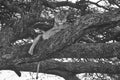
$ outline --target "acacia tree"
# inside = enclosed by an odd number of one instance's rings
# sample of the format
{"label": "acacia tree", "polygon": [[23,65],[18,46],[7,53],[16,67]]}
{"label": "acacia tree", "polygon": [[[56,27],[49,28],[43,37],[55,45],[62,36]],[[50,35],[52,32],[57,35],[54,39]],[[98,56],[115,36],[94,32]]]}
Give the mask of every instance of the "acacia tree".
{"label": "acacia tree", "polygon": [[[60,2],[55,1],[39,0],[0,0],[0,20],[1,24],[0,39],[0,69],[2,70],[27,71],[36,72],[36,68],[39,61],[40,63],[40,68],[39,72],[57,75],[62,77],[66,80],[78,80],[80,79],[76,77],[76,74],[85,73],[97,73],[106,74],[117,79],[120,73],[119,59],[120,55],[120,46],[119,42],[120,38],[119,33],[120,35],[120,19],[119,0],[100,0],[97,2],[93,2],[88,0],[84,0],[76,1],[76,3],[73,3],[68,0],[64,1],[58,1]],[[54,21],[54,19],[48,15],[50,11],[53,15],[55,11],[64,9],[63,6],[71,13],[68,17],[67,24],[68,27],[66,29],[59,32],[47,40],[39,40],[39,41],[35,48],[34,53],[32,56],[28,54],[28,51],[32,43],[31,43],[28,41],[30,36],[33,40],[38,34],[35,30],[36,29],[48,30],[53,27]],[[53,59],[54,58],[68,58],[77,59],[77,61],[71,62],[60,62]],[[90,7],[91,4],[95,5],[98,7],[102,8],[104,10],[102,13],[95,9]],[[98,4],[102,1],[104,1],[106,5],[104,6]],[[117,78],[114,76],[111,74],[117,74]],[[118,8],[110,7],[112,6],[116,6]],[[112,43],[109,42],[112,41]]]}

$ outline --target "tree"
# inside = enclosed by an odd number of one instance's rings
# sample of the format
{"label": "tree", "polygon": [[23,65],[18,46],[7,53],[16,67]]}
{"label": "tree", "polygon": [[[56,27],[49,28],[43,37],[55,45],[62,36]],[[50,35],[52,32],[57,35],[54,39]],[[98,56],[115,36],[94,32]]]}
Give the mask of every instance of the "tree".
{"label": "tree", "polygon": [[[78,1],[75,3],[70,2],[69,0],[65,1],[60,1],[34,0],[0,0],[0,20],[1,24],[0,39],[0,69],[2,70],[27,71],[36,72],[36,67],[39,61],[40,63],[40,70],[39,72],[57,75],[62,77],[66,80],[78,80],[80,79],[76,77],[76,74],[85,73],[94,73],[98,76],[97,78],[105,79],[105,73],[106,74],[112,78],[119,79],[120,69],[119,61],[120,55],[120,43],[119,45],[120,37],[120,18],[119,1],[116,0],[114,5],[115,5],[119,8],[111,8],[111,3],[109,2],[112,0],[105,1],[106,3],[110,3],[109,5],[99,5],[100,2],[105,0],[100,0],[96,3],[88,0],[84,0]],[[69,27],[59,32],[52,37],[50,39],[46,40],[39,41],[35,48],[33,56],[29,55],[28,51],[32,43],[29,42],[29,37],[34,38],[39,34],[34,30],[37,29],[48,30],[53,27],[54,19],[48,14],[53,14],[58,10],[62,10],[66,9],[71,13],[68,17],[68,25]],[[52,59],[55,58],[71,58],[75,61],[69,62],[62,62],[54,60]],[[102,13],[94,8],[90,8],[91,4],[101,8],[105,11]],[[68,9],[63,7],[64,6],[69,6],[69,8]],[[113,74],[117,74],[117,78],[113,75]],[[102,73],[100,75],[96,74],[98,73]],[[104,74],[104,77],[100,76]],[[112,41],[111,43],[109,42]]]}

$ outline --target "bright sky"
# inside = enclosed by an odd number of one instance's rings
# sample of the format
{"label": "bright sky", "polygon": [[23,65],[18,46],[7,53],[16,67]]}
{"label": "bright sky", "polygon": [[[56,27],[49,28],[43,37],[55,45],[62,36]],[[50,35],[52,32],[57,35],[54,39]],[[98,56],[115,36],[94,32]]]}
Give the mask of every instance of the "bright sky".
{"label": "bright sky", "polygon": [[[22,72],[22,76],[20,77],[17,76],[13,71],[3,70],[1,71],[0,72],[0,80],[36,80],[35,77],[36,79],[36,73],[28,72]],[[47,74],[39,73],[39,79],[38,80],[64,80],[64,79],[58,76]]]}

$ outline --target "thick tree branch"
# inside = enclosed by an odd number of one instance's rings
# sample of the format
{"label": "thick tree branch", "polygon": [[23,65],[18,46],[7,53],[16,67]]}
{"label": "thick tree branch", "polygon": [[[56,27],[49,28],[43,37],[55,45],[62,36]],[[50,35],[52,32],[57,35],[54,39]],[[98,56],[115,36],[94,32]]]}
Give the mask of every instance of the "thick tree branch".
{"label": "thick tree branch", "polygon": [[[49,60],[45,61],[41,61],[40,64],[40,70],[39,72],[51,74],[58,75],[62,77],[64,77],[68,75],[73,75],[83,73],[100,73],[115,74],[120,74],[120,65],[113,65],[109,63],[105,62],[107,63],[102,62],[104,63],[94,62],[82,62],[84,61],[78,62],[60,62],[52,60]],[[36,72],[37,64],[39,63],[34,62],[32,63],[27,63],[15,66],[22,71],[29,71]],[[5,65],[3,69],[1,66],[0,65],[0,69],[2,69],[2,70],[5,69]]]}
{"label": "thick tree branch", "polygon": [[97,43],[88,43],[84,44],[78,43],[79,44],[74,44],[69,47],[68,47],[63,50],[59,52],[59,51],[53,54],[47,56],[50,56],[48,57],[59,58],[64,58],[62,57],[69,58],[103,58],[118,57],[119,59],[120,55],[120,49],[119,51],[120,47],[120,44],[118,43],[112,43],[108,44],[102,43],[95,44]]}
{"label": "thick tree branch", "polygon": [[[35,49],[34,54],[33,56],[28,55],[28,51],[30,46],[30,44],[22,45],[24,46],[19,46],[5,45],[6,47],[1,48],[0,51],[0,65],[1,69],[5,69],[4,65],[5,66],[8,68],[7,66],[12,65],[18,66],[21,65],[28,63],[30,65],[32,65],[32,64],[29,63],[36,62],[37,62],[41,60],[44,60],[56,57],[73,57],[82,58],[80,57],[87,58],[85,57],[92,58],[98,58],[105,57],[103,58],[114,57],[119,56],[120,50],[120,44],[115,44],[117,43],[111,44],[90,44],[73,44],[75,43],[77,39],[81,38],[84,34],[84,31],[93,27],[93,24],[95,28],[99,27],[96,25],[98,25],[115,22],[116,23],[120,21],[120,17],[119,10],[118,11],[107,13],[109,12],[102,14],[91,14],[84,16],[81,17],[76,20],[74,24],[71,24],[65,25],[69,27],[59,32],[50,38],[50,39],[42,41],[39,41],[38,44]],[[7,42],[11,41],[12,38],[13,40],[14,35],[8,36],[13,33],[14,32],[10,29],[12,28],[6,28],[5,32],[4,31],[0,33],[1,39],[0,37],[1,44],[4,38]],[[31,71],[34,69],[30,68],[29,69],[24,66],[21,70],[21,67],[20,70],[27,71]],[[115,73],[119,73],[119,69],[118,67],[111,66],[113,67],[110,69],[114,68],[116,71],[116,68],[118,72],[112,72]],[[107,73],[108,66],[104,72],[103,70],[103,73]],[[11,32],[8,35],[7,31]],[[110,73],[111,70],[108,70],[108,73]],[[5,33],[7,34],[3,36],[2,35]],[[95,72],[97,72],[96,70],[92,70]],[[89,67],[92,66],[91,64]],[[33,64],[34,67],[35,65]],[[82,65],[84,65],[83,63]],[[100,70],[102,70],[101,68]],[[25,26],[25,23],[24,24]],[[3,64],[4,63],[6,64]]]}
{"label": "thick tree branch", "polygon": [[[76,40],[80,38],[83,34],[84,36],[84,32],[85,30],[90,28],[94,25],[99,25],[109,23],[118,22],[120,19],[120,17],[119,12],[114,12],[116,13],[112,12],[114,13],[97,14],[92,14],[84,16],[77,20],[74,24],[75,25],[66,25],[69,27],[66,29],[61,31],[54,36],[49,39],[50,40],[39,41],[39,42],[36,48],[34,53],[35,53],[36,56],[39,56],[39,59],[44,60],[47,55],[50,55],[58,51],[62,51],[60,50],[64,49],[72,44],[74,44]],[[97,27],[97,26],[93,26],[95,27]]]}
{"label": "thick tree branch", "polygon": [[[78,9],[82,9],[81,8],[83,4],[79,5],[76,5],[76,3],[74,3],[67,1],[54,2],[50,2],[45,0],[43,2],[46,7],[54,8],[63,6],[67,6]],[[100,5],[97,3],[89,1],[86,1],[86,4],[92,4],[97,6],[98,7],[102,8],[106,10],[110,10],[110,9]]]}
{"label": "thick tree branch", "polygon": [[[76,22],[72,25],[66,25],[69,27],[66,29],[61,31],[54,36],[49,39],[50,40],[39,41],[38,45],[37,45],[35,50],[34,52],[34,56],[30,58],[25,58],[27,59],[22,61],[24,62],[28,62],[30,59],[30,63],[33,59],[33,61],[36,60],[36,61],[40,59],[41,60],[47,59],[52,57],[56,54],[53,55],[53,53],[56,53],[61,51],[75,43],[75,41],[79,38],[84,34],[84,30],[88,29],[94,25],[99,25],[111,22],[116,22],[120,20],[119,10],[115,12],[102,14],[92,14],[84,16],[76,20]],[[13,48],[15,47],[11,48],[13,50],[12,55],[14,55],[14,57],[18,58],[22,58],[22,56],[26,57],[23,55],[28,54],[27,50],[29,49],[29,46],[25,47],[21,46],[21,48],[19,47]],[[113,56],[116,56],[119,54],[117,52],[116,55]],[[20,59],[16,60],[14,61],[16,62]],[[101,48],[102,50],[103,45],[100,46],[102,46]],[[116,47],[119,48],[119,45]],[[112,50],[112,46],[110,49]],[[87,47],[87,44],[83,44],[86,45]],[[114,52],[114,51],[115,50],[111,51]],[[98,26],[93,26],[96,27]],[[6,54],[8,53],[7,51]],[[67,57],[67,56],[63,56],[66,57]],[[81,46],[83,46],[82,44]],[[93,46],[92,44],[91,46]],[[107,44],[106,46],[108,46]],[[9,53],[11,53],[10,51]],[[67,55],[67,53],[65,54]]]}

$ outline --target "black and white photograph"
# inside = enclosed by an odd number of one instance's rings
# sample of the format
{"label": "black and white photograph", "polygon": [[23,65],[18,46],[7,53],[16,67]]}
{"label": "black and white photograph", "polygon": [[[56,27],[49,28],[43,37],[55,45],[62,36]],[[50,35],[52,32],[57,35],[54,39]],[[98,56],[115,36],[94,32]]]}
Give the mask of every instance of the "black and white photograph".
{"label": "black and white photograph", "polygon": [[120,22],[120,0],[0,0],[0,80],[120,80]]}

